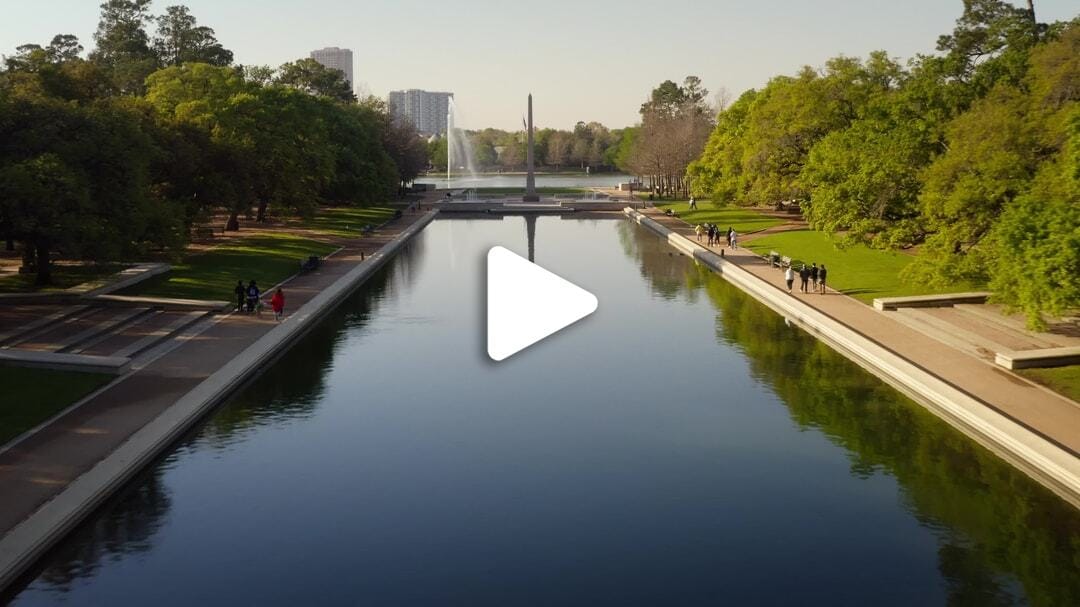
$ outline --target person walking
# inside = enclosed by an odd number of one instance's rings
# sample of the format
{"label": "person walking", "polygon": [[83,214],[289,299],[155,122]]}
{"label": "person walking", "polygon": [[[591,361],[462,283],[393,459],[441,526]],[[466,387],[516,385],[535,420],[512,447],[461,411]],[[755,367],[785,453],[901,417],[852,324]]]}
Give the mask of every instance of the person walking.
{"label": "person walking", "polygon": [[700,224],[698,224],[694,227],[694,231],[696,235],[698,242],[701,242],[702,234],[705,232],[705,228]]}
{"label": "person walking", "polygon": [[245,307],[246,299],[246,289],[242,281],[243,280],[238,280],[236,287],[234,289],[234,294],[237,303],[236,312],[243,312]]}
{"label": "person walking", "polygon": [[820,293],[824,294],[826,290],[826,276],[827,272],[825,264],[822,265],[819,271],[819,277]]}
{"label": "person walking", "polygon": [[794,281],[794,272],[790,264],[786,269],[786,270],[784,275],[788,293],[791,294]]}
{"label": "person walking", "polygon": [[812,263],[810,271],[810,276],[813,292],[817,292],[817,288],[819,275],[819,270],[816,263]]}
{"label": "person walking", "polygon": [[729,228],[726,235],[726,244],[730,249],[732,240],[732,235],[734,231],[732,227],[729,226]]}
{"label": "person walking", "polygon": [[799,271],[800,283],[800,288],[801,292],[806,293],[808,289],[808,284],[810,273],[810,271],[804,263],[801,267]]}
{"label": "person walking", "polygon": [[698,209],[697,205],[696,200],[692,195],[689,199],[688,211],[689,210],[693,211]]}
{"label": "person walking", "polygon": [[733,249],[737,249],[738,247],[737,243],[738,235],[736,231],[732,230],[730,238],[731,238],[731,248]]}
{"label": "person walking", "polygon": [[257,284],[255,280],[251,280],[247,288],[247,311],[249,314],[257,311],[257,307],[259,302],[259,297],[260,293]]}
{"label": "person walking", "polygon": [[282,288],[278,287],[271,299],[271,307],[275,316],[275,320],[280,322],[283,318],[285,303],[285,299]]}

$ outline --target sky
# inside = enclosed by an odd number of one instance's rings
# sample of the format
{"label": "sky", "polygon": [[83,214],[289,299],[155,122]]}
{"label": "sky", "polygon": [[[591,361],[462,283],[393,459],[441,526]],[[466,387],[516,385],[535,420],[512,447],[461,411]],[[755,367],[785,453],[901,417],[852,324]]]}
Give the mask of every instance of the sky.
{"label": "sky", "polygon": [[[748,89],[762,86],[771,76],[795,73],[803,64],[819,67],[835,55],[863,56],[880,48],[901,59],[933,51],[938,35],[949,32],[962,9],[962,0],[592,0],[525,2],[510,0],[463,0],[441,2],[398,0],[154,0],[155,14],[172,4],[185,3],[202,25],[211,26],[239,63],[277,65],[306,56],[314,49],[331,45],[353,49],[357,89],[385,98],[390,90],[416,88],[454,92],[460,127],[520,129],[528,93],[534,93],[537,127],[570,128],[578,121],[600,121],[613,129],[637,123],[639,106],[658,83],[696,74],[713,94],[724,88],[734,97]],[[57,33],[75,33],[87,48],[92,48],[101,0],[0,0],[0,54],[13,54],[15,46],[30,42],[45,44]],[[1039,21],[1067,20],[1080,14],[1079,0],[1035,0]]]}

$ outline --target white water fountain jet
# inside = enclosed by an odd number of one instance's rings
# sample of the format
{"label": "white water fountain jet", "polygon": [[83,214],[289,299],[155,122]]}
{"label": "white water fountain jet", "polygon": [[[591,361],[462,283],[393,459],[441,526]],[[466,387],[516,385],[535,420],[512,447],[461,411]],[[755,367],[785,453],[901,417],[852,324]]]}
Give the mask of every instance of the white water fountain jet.
{"label": "white water fountain jet", "polygon": [[477,174],[472,146],[465,131],[456,127],[459,111],[452,96],[448,104],[447,129],[447,152],[448,156],[447,173],[447,183],[449,189],[453,173],[467,174],[471,180],[475,182],[477,178]]}

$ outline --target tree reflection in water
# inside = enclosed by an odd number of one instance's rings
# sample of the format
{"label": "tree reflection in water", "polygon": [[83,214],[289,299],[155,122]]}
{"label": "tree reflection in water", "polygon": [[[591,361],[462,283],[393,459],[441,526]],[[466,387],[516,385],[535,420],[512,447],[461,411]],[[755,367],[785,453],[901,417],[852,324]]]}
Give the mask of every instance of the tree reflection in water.
{"label": "tree reflection in water", "polygon": [[668,298],[706,294],[717,309],[716,338],[745,352],[754,377],[779,397],[800,428],[817,430],[846,450],[851,462],[851,474],[860,479],[883,473],[897,480],[906,509],[939,538],[938,569],[949,587],[950,605],[1004,605],[1027,601],[1036,605],[1080,605],[1080,513],[1046,489],[809,334],[787,324],[784,318],[740,291],[703,266],[680,255],[666,255],[672,248],[647,230],[627,221],[619,229],[626,253],[636,260],[657,296]]}

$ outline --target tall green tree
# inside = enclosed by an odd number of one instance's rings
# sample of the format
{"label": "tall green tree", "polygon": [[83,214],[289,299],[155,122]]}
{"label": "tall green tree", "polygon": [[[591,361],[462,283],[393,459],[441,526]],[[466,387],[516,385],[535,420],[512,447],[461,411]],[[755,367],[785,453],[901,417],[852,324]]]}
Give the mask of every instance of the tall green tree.
{"label": "tall green tree", "polygon": [[101,15],[94,37],[96,47],[89,55],[90,60],[102,66],[109,75],[114,88],[118,93],[137,95],[144,93],[144,79],[160,66],[159,59],[151,46],[150,37],[146,28],[154,19],[150,12],[151,0],[108,0],[101,5]]}
{"label": "tall green tree", "polygon": [[279,68],[275,81],[278,84],[294,88],[309,94],[327,97],[344,102],[356,102],[357,98],[343,72],[339,70],[328,68],[313,59],[306,58],[284,64]]}
{"label": "tall green tree", "polygon": [[166,66],[172,66],[190,62],[204,63],[219,66],[227,66],[233,62],[233,53],[222,46],[218,41],[213,29],[205,26],[199,26],[196,19],[184,5],[168,6],[165,14],[156,18],[157,33],[153,41],[153,47],[161,63]]}

